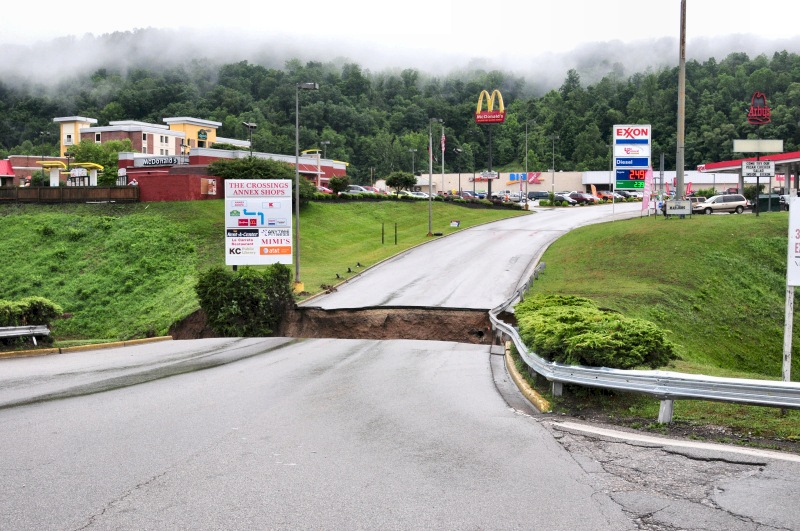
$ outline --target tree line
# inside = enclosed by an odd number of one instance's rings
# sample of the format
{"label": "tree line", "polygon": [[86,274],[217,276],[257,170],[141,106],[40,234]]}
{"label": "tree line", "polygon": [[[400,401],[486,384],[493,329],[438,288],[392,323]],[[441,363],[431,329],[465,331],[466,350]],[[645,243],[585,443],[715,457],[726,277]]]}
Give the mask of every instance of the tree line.
{"label": "tree line", "polygon": [[[189,116],[221,122],[217,135],[248,140],[249,132],[243,122],[256,123],[251,137],[255,151],[284,154],[294,154],[296,84],[318,82],[320,90],[300,91],[300,149],[323,148],[326,157],[348,162],[350,182],[366,184],[397,171],[427,173],[429,141],[433,144],[435,171],[441,171],[441,135],[446,135],[445,171],[468,173],[488,169],[490,153],[494,170],[565,171],[608,170],[610,163],[613,124],[651,124],[654,165],[663,152],[666,170],[675,169],[678,89],[678,66],[643,72],[624,78],[614,69],[595,83],[584,85],[577,70],[570,70],[559,88],[536,94],[526,79],[506,72],[478,70],[438,77],[413,69],[370,73],[354,63],[339,64],[290,60],[281,68],[270,68],[245,61],[218,65],[199,60],[179,66],[121,71],[110,67],[97,68],[92,74],[61,80],[51,87],[0,82],[0,159],[12,154],[58,155],[58,130],[53,117],[78,115],[97,118],[100,126],[114,120],[134,120],[162,124],[165,117]],[[797,150],[800,143],[800,56],[784,51],[750,58],[746,53],[731,53],[723,59],[686,62],[685,169],[693,169],[699,164],[733,158],[732,139],[757,138],[783,139],[786,152]],[[504,124],[479,125],[473,120],[480,92],[499,90],[505,103],[506,119]],[[766,94],[772,122],[758,127],[746,122],[751,97],[757,91]]]}

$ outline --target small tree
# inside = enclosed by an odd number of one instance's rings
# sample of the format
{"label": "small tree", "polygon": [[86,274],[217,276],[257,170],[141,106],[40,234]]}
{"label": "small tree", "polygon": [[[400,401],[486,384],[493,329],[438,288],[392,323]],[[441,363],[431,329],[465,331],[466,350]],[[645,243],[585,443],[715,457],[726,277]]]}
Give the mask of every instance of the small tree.
{"label": "small tree", "polygon": [[345,191],[350,183],[349,178],[345,176],[340,177],[331,177],[329,181],[329,188],[336,194],[338,194]]}
{"label": "small tree", "polygon": [[407,172],[398,171],[390,173],[386,180],[386,185],[399,191],[402,190],[410,190],[417,185],[417,180],[415,176]]}
{"label": "small tree", "polygon": [[[209,174],[227,179],[286,179],[294,181],[295,177],[295,169],[293,165],[285,162],[255,157],[247,157],[239,159],[218,159],[209,164],[208,168]],[[300,201],[303,206],[312,199],[317,189],[313,184],[301,176],[299,179]]]}
{"label": "small tree", "polygon": [[70,150],[74,155],[74,162],[90,162],[103,166],[103,170],[98,176],[98,185],[110,186],[116,184],[118,168],[118,154],[121,152],[130,152],[134,150],[130,139],[109,141],[99,144],[89,140],[83,140],[79,143],[72,146]]}

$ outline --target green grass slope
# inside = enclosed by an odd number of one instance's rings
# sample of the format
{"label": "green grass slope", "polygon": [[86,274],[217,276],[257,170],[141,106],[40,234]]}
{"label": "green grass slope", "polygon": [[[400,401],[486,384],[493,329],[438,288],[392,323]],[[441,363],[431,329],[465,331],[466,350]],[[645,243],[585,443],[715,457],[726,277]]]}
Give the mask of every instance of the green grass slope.
{"label": "green grass slope", "polygon": [[[224,208],[221,200],[208,201],[120,204],[0,205],[0,279],[0,299],[13,300],[32,295],[43,296],[62,306],[70,318],[54,321],[52,333],[56,340],[120,340],[166,334],[171,325],[199,308],[194,288],[199,273],[213,265],[224,265]],[[344,279],[355,274],[357,264],[370,265],[428,239],[428,202],[354,202],[343,203],[313,202],[301,210],[301,278],[307,292],[314,293],[338,282],[337,273]],[[432,208],[432,231],[446,234],[478,224],[527,213],[505,209],[480,209],[436,202]],[[460,221],[459,227],[451,227],[451,221]]]}
{"label": "green grass slope", "polygon": [[[736,375],[760,378],[781,378],[786,277],[788,213],[769,213],[757,217],[753,215],[727,215],[695,216],[683,220],[648,217],[589,226],[573,231],[553,244],[543,256],[546,268],[533,288],[534,292],[571,294],[591,298],[604,307],[617,310],[629,316],[647,319],[668,330],[670,339],[676,342],[681,360],[675,368],[688,372],[702,372],[725,376]],[[795,319],[793,338],[793,374],[800,370],[800,323]]]}

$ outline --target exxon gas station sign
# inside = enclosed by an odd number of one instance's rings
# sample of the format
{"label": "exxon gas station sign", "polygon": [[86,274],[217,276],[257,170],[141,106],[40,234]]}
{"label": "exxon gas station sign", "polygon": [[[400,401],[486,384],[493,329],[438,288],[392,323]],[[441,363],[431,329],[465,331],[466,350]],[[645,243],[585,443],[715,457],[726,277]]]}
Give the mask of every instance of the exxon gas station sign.
{"label": "exxon gas station sign", "polygon": [[648,123],[643,125],[615,125],[612,130],[614,151],[613,156],[615,179],[615,189],[644,189],[644,182],[647,171],[651,165],[651,127]]}

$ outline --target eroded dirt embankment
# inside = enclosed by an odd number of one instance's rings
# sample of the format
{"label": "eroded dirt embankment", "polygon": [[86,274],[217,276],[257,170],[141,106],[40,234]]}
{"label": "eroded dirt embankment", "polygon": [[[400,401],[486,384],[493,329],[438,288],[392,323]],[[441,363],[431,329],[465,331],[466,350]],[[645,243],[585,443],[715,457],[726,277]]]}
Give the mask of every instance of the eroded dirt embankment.
{"label": "eroded dirt embankment", "polygon": [[[491,344],[492,333],[487,310],[410,308],[378,308],[329,310],[299,307],[289,311],[276,335],[282,337],[354,339],[410,339],[452,341],[477,344]],[[203,310],[196,312],[172,327],[169,334],[175,339],[195,339],[213,337],[217,335],[207,326]]]}

